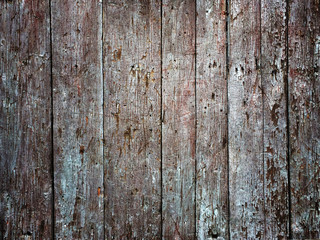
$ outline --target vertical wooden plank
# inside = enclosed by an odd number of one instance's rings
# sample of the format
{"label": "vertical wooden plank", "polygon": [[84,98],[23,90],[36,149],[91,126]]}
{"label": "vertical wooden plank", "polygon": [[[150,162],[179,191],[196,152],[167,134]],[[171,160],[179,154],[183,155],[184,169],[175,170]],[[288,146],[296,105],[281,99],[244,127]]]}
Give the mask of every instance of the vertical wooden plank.
{"label": "vertical wooden plank", "polygon": [[106,189],[105,204],[105,235],[106,239],[160,239],[161,233],[161,174],[160,170],[161,164],[161,123],[160,119],[161,99],[161,8],[160,0],[149,0],[141,1],[137,0],[127,1],[106,1],[103,8],[104,14],[103,26],[104,46],[105,124],[105,183]]}
{"label": "vertical wooden plank", "polygon": [[163,163],[162,167],[163,183],[163,239],[194,239],[195,229],[195,139],[196,135],[195,128],[195,14],[195,2],[179,0],[178,1],[168,0],[163,1],[162,26],[162,57],[163,64],[162,95],[163,99],[162,114],[162,137],[163,141],[162,150]]}
{"label": "vertical wooden plank", "polygon": [[197,165],[197,175],[196,198],[197,216],[196,220],[197,228],[197,239],[213,239],[219,237],[224,239],[228,239],[228,185],[227,132],[227,95],[226,64],[226,1],[198,0],[197,3],[197,22],[196,27],[197,31],[196,73],[197,79],[196,83],[197,95],[197,149],[196,153]]}
{"label": "vertical wooden plank", "polygon": [[50,22],[49,1],[0,1],[0,8],[0,126],[0,239],[51,239],[52,235],[52,192],[51,131],[50,44]]}
{"label": "vertical wooden plank", "polygon": [[289,95],[290,155],[291,198],[292,230],[292,237],[296,239],[315,239],[320,238],[320,210],[319,206],[320,198],[320,179],[319,175],[320,169],[319,161],[320,147],[320,110],[319,106],[320,86],[319,70],[320,62],[320,9],[319,0],[308,0],[304,1],[290,0],[289,31]]}
{"label": "vertical wooden plank", "polygon": [[83,0],[73,1],[56,0],[52,2],[53,75],[54,127],[54,157],[55,199],[55,234],[57,239],[103,239],[103,145],[102,141],[103,133],[103,112],[102,57],[102,43],[101,39],[102,21],[102,7],[100,1],[87,1]]}
{"label": "vertical wooden plank", "polygon": [[231,238],[238,239],[251,239],[264,238],[264,182],[263,159],[263,111],[260,70],[260,0],[230,0],[230,14],[229,65],[228,97],[229,103],[229,157],[230,197],[230,220]]}
{"label": "vertical wooden plank", "polygon": [[288,187],[287,144],[287,98],[286,94],[287,70],[286,43],[286,0],[261,0],[261,11],[261,68],[263,92],[264,126],[264,174],[265,208],[265,239],[284,239],[289,237],[289,206]]}

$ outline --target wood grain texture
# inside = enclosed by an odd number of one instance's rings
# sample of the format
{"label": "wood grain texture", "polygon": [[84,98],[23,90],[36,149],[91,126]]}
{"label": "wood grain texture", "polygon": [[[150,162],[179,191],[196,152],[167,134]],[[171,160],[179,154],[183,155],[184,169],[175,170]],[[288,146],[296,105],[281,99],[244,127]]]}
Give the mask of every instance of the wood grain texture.
{"label": "wood grain texture", "polygon": [[287,28],[286,21],[286,0],[261,0],[261,7],[261,72],[263,92],[264,128],[263,144],[264,152],[264,182],[265,226],[265,239],[285,239],[289,237],[289,197],[288,192],[287,139],[287,92],[286,90],[287,84],[286,32]]}
{"label": "wood grain texture", "polygon": [[79,0],[2,0],[0,7],[0,239],[320,239],[320,167],[319,163],[320,143],[320,0],[97,0],[93,1]]}
{"label": "wood grain texture", "polygon": [[320,179],[319,175],[320,169],[319,163],[320,143],[320,110],[319,106],[320,86],[319,70],[320,62],[320,9],[319,1],[315,0],[308,0],[304,1],[290,0],[289,31],[289,100],[290,140],[290,165],[291,193],[292,237],[296,239],[315,239],[320,238],[320,210],[319,206],[320,198]]}
{"label": "wood grain texture", "polygon": [[196,153],[197,164],[196,199],[197,215],[196,219],[197,239],[213,239],[219,237],[223,239],[228,239],[228,190],[227,127],[227,111],[226,46],[226,28],[227,12],[225,0],[214,1],[210,0],[197,0],[197,22],[196,27],[197,31],[196,40],[197,44],[196,61],[196,82],[197,98],[196,102],[197,108],[197,149]]}
{"label": "wood grain texture", "polygon": [[105,179],[106,193],[105,200],[106,204],[105,211],[105,239],[161,239],[161,233],[161,137],[161,122],[160,118],[161,100],[161,8],[159,0],[148,0],[142,1],[132,0],[130,1],[106,1],[103,8],[104,14],[103,26],[104,42],[104,58],[105,112],[104,116],[105,122]]}
{"label": "wood grain texture", "polygon": [[195,14],[195,1],[163,1],[162,16],[162,59],[163,63],[162,80],[162,95],[163,99],[162,114],[162,146],[163,206],[163,239],[194,239],[195,229],[195,141],[196,134],[195,131]]}
{"label": "wood grain texture", "polygon": [[35,1],[0,1],[0,8],[0,134],[0,239],[51,239],[52,233],[52,211],[51,126],[50,47],[50,32],[49,1]]}
{"label": "wood grain texture", "polygon": [[54,168],[55,190],[55,237],[63,239],[103,239],[103,145],[102,141],[103,135],[103,112],[102,55],[102,24],[102,4],[97,1],[68,1],[59,0],[52,1],[52,5],[53,85],[54,131]]}
{"label": "wood grain texture", "polygon": [[229,38],[229,77],[228,81],[229,119],[228,123],[229,135],[229,150],[230,208],[230,237],[236,239],[253,239],[264,238],[264,181],[263,158],[263,111],[260,68],[260,4],[259,0],[241,0],[232,0],[229,5],[230,9]]}

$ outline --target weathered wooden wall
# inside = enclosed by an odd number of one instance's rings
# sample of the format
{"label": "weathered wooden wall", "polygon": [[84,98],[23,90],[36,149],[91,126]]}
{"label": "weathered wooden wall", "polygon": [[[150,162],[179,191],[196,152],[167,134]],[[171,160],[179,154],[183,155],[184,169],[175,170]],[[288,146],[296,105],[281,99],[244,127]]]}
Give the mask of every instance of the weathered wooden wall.
{"label": "weathered wooden wall", "polygon": [[0,6],[0,239],[320,239],[320,75],[320,0],[91,0],[15,0],[1,0]]}

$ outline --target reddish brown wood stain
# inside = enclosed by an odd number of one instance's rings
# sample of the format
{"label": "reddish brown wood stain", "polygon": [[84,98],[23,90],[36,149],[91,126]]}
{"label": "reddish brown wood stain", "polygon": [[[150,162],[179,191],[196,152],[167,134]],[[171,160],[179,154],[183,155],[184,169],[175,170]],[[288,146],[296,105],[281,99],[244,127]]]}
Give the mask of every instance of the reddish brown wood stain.
{"label": "reddish brown wood stain", "polygon": [[123,0],[76,0],[22,0],[18,1],[2,0],[0,7],[0,239],[320,239],[320,168],[319,164],[320,144],[320,81],[319,77],[320,55],[320,6],[318,0]]}

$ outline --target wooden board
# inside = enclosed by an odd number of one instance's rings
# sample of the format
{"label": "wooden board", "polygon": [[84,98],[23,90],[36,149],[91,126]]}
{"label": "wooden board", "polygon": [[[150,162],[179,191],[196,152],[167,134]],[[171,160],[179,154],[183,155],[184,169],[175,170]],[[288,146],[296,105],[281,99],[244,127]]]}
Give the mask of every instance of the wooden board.
{"label": "wooden board", "polygon": [[162,212],[163,230],[163,238],[168,239],[194,239],[195,235],[195,159],[196,153],[195,142],[196,138],[195,115],[195,19],[196,13],[195,10],[196,3],[193,1],[185,1],[181,0],[175,1],[164,0],[162,10],[162,98],[163,102],[162,109],[162,173],[163,179],[162,190],[163,196],[162,200],[163,204]]}
{"label": "wooden board", "polygon": [[0,1],[0,8],[0,146],[0,239],[52,239],[52,210],[51,127],[50,47],[50,22],[49,1]]}
{"label": "wooden board", "polygon": [[226,55],[227,40],[226,29],[227,12],[225,0],[214,1],[210,0],[197,0],[196,49],[196,81],[197,99],[196,103],[197,107],[197,144],[196,157],[197,161],[196,202],[197,211],[196,221],[197,239],[213,239],[219,237],[224,239],[228,239],[228,192],[227,125],[227,81],[226,76],[227,70],[226,66],[227,62]]}
{"label": "wooden board", "polygon": [[229,176],[230,192],[229,196],[230,202],[230,237],[236,239],[256,239],[265,237],[264,230],[264,180],[263,147],[263,110],[262,91],[260,71],[260,0],[247,0],[243,1],[237,0],[232,0],[229,4],[230,17],[229,30],[229,63],[228,96],[229,113],[228,120],[229,142]]}
{"label": "wooden board", "polygon": [[319,107],[320,85],[319,71],[320,61],[320,11],[319,1],[315,0],[308,0],[304,1],[290,0],[289,31],[289,96],[290,144],[290,169],[291,199],[292,237],[296,239],[315,239],[320,238],[320,211],[319,207],[320,197],[320,179],[319,175],[320,169],[319,163],[320,143],[320,111]]}
{"label": "wooden board", "polygon": [[104,230],[103,225],[104,208],[103,201],[104,190],[103,185],[103,113],[102,54],[102,4],[97,1],[68,1],[58,0],[52,2],[52,54],[53,80],[54,162],[55,198],[55,237],[63,239],[102,239]]}
{"label": "wooden board", "polygon": [[284,239],[289,238],[289,206],[288,181],[287,148],[288,144],[287,139],[287,75],[286,26],[286,0],[261,0],[261,73],[263,93],[263,115],[264,119],[263,126],[264,130],[263,134],[264,164],[264,194],[265,216],[265,239]]}
{"label": "wooden board", "polygon": [[161,6],[159,0],[145,1],[132,0],[134,1],[106,1],[103,8],[104,15],[103,26],[104,42],[104,66],[105,106],[104,110],[105,172],[106,200],[105,211],[105,239],[161,239],[161,124],[160,120],[161,98]]}

